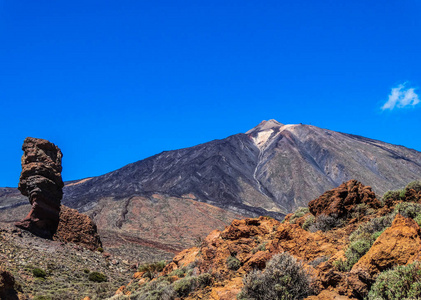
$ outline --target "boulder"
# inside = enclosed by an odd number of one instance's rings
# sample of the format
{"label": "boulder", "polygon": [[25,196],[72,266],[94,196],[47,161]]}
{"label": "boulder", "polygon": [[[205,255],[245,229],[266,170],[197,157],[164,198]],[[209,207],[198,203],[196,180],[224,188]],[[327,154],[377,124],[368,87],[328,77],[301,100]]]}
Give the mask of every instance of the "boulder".
{"label": "boulder", "polygon": [[61,174],[62,169],[61,160],[63,155],[60,149],[55,145],[46,140],[28,137],[24,141],[22,148],[24,153],[21,160],[22,168],[18,189],[24,196],[28,196],[32,207],[28,215],[22,220],[16,223],[16,226],[29,231],[41,237],[47,238],[51,238],[56,231],[59,223],[60,205],[63,193],[62,191],[63,185]]}
{"label": "boulder", "polygon": [[1,266],[0,267],[0,299],[8,299],[12,300],[14,299],[18,300],[19,299],[17,293],[15,289],[15,280],[12,274],[6,270]]}
{"label": "boulder", "polygon": [[60,219],[57,230],[54,236],[53,235],[53,240],[56,240],[67,243],[68,242],[78,244],[87,248],[94,251],[103,246],[102,245],[99,235],[97,231],[97,227],[90,217],[75,210],[62,205],[60,211]]}
{"label": "boulder", "polygon": [[342,218],[346,218],[354,209],[358,204],[365,204],[371,208],[380,208],[381,204],[380,204],[370,186],[365,186],[356,180],[352,179],[342,184],[336,188],[328,191],[316,199],[309,202],[308,206],[311,213],[316,217],[323,214]]}

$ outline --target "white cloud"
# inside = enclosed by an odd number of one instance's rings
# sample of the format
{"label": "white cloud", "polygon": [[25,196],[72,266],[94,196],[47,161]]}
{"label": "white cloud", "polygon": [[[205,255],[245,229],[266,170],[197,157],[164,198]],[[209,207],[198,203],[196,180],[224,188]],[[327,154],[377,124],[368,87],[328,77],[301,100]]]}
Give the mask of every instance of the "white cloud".
{"label": "white cloud", "polygon": [[387,102],[382,106],[381,110],[388,110],[386,109],[392,110],[396,107],[397,108],[401,108],[413,106],[417,105],[420,101],[418,96],[415,92],[415,88],[406,88],[406,83],[403,83],[392,89]]}

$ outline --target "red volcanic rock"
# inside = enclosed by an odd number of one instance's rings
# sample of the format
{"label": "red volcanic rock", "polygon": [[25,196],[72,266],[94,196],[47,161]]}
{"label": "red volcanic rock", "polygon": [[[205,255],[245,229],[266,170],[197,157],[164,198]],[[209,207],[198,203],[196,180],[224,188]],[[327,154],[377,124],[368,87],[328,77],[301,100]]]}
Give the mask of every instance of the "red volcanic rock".
{"label": "red volcanic rock", "polygon": [[60,219],[58,227],[53,239],[63,242],[69,242],[81,245],[91,250],[96,250],[100,247],[102,247],[102,245],[99,234],[98,234],[96,225],[89,216],[79,213],[77,210],[69,208],[65,206],[61,206],[60,215]]}
{"label": "red volcanic rock", "polygon": [[14,225],[29,231],[39,236],[47,238],[51,238],[55,232],[59,222],[60,204],[63,193],[62,191],[63,183],[61,175],[62,167],[61,165],[62,153],[58,147],[46,140],[27,137],[24,141],[22,148],[24,152],[22,159],[22,171],[18,188],[24,196],[28,196],[32,207],[28,215],[22,220]]}
{"label": "red volcanic rock", "polygon": [[347,217],[350,211],[351,213],[357,204],[363,204],[363,203],[372,208],[378,208],[381,206],[370,186],[365,186],[356,180],[352,179],[336,188],[326,192],[318,198],[309,202],[308,206],[311,213],[316,216],[323,214],[328,215],[335,215],[340,218]]}
{"label": "red volcanic rock", "polygon": [[15,280],[12,274],[4,269],[0,265],[0,299],[18,299],[17,292],[16,294],[15,287]]}

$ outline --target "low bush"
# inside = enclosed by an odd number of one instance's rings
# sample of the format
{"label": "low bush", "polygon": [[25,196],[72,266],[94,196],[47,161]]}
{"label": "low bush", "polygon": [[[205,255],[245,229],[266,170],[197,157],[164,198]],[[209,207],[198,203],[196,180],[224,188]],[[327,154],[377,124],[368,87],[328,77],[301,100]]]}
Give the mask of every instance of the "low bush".
{"label": "low bush", "polygon": [[179,268],[172,271],[169,275],[170,276],[175,276],[180,277],[180,278],[185,276],[186,270],[186,268],[184,267],[180,268]]}
{"label": "low bush", "polygon": [[408,189],[413,189],[417,192],[420,192],[421,190],[421,181],[413,181],[411,182],[407,185],[405,189],[410,190]]}
{"label": "low bush", "polygon": [[387,191],[383,196],[381,201],[383,204],[387,204],[390,202],[401,200],[404,200],[405,190],[393,190],[391,191]]}
{"label": "low bush", "polygon": [[346,272],[350,270],[353,266],[362,256],[366,254],[371,247],[375,241],[381,234],[384,230],[392,224],[395,214],[396,213],[391,213],[391,214],[373,219],[369,222],[363,224],[358,227],[349,237],[350,243],[345,253],[346,260],[339,260],[334,263],[334,266],[340,271]]}
{"label": "low bush", "polygon": [[266,249],[267,242],[263,242],[253,249],[252,248],[252,253],[254,254],[259,251],[265,251]]}
{"label": "low bush", "polygon": [[280,299],[284,300],[301,299],[311,295],[313,291],[311,285],[311,277],[305,270],[300,262],[286,252],[276,255],[268,262],[264,271],[253,270],[242,279],[244,284],[243,288],[238,296],[238,299],[272,300],[276,300]]}
{"label": "low bush", "polygon": [[151,279],[157,276],[159,272],[162,272],[166,265],[166,262],[164,261],[158,261],[160,262],[149,263],[140,265],[138,269],[139,272],[145,272],[144,277],[147,277]]}
{"label": "low bush", "polygon": [[[143,285],[141,289],[137,291],[133,291],[129,296],[124,296],[123,300],[124,299],[132,299],[153,300],[171,300],[175,299],[177,295],[174,290],[172,285],[166,280],[161,280],[159,279],[151,281]],[[110,298],[113,299],[115,298]],[[121,298],[116,298],[119,299]]]}
{"label": "low bush", "polygon": [[315,217],[312,215],[311,215],[307,217],[304,222],[302,226],[303,229],[305,230],[309,230],[309,229],[313,224],[314,226],[315,221]]}
{"label": "low bush", "polygon": [[411,218],[414,219],[421,215],[421,204],[410,202],[404,202],[397,204],[394,210],[394,214],[396,215],[398,213],[407,218]]}
{"label": "low bush", "polygon": [[345,253],[347,259],[346,263],[347,261],[348,270],[350,270],[355,263],[357,263],[360,258],[365,254],[366,254],[371,247],[373,243],[373,239],[369,236],[361,236],[360,238],[350,243]]}
{"label": "low bush", "polygon": [[395,201],[406,200],[406,192],[411,189],[415,190],[416,192],[420,192],[421,190],[421,181],[411,181],[404,189],[389,191],[387,192],[383,195],[382,200],[383,204],[389,204],[389,206]]}
{"label": "low bush", "polygon": [[211,274],[207,273],[203,273],[197,277],[197,283],[199,287],[205,287],[211,285],[213,281],[213,276]]}
{"label": "low bush", "polygon": [[233,256],[229,256],[226,261],[227,268],[235,271],[239,269],[241,265],[241,263],[237,258]]}
{"label": "low bush", "polygon": [[343,220],[334,215],[328,215],[322,214],[315,218],[315,223],[309,226],[309,231],[314,232],[320,230],[324,232],[328,231],[336,227],[339,227],[343,225]]}
{"label": "low bush", "polygon": [[368,205],[365,203],[361,203],[356,205],[355,205],[351,212],[350,211],[350,216],[351,218],[355,218],[358,220],[359,220],[364,216],[374,214],[376,210],[372,208]]}
{"label": "low bush", "polygon": [[368,300],[387,299],[393,300],[408,299],[421,299],[421,267],[419,261],[405,266],[398,266],[391,270],[380,273],[372,287],[368,295]]}
{"label": "low bush", "polygon": [[42,269],[38,268],[34,268],[32,271],[33,276],[39,278],[45,278],[47,275],[46,271],[45,271]]}
{"label": "low bush", "polygon": [[329,257],[330,256],[320,256],[322,257],[317,257],[317,258],[309,262],[308,264],[315,268],[320,264],[324,262],[328,261]]}
{"label": "low bush", "polygon": [[107,280],[107,276],[99,272],[91,272],[88,277],[89,281],[101,283],[99,282],[106,282]]}
{"label": "low bush", "polygon": [[301,217],[308,213],[309,213],[309,211],[308,207],[299,207],[293,214],[290,218],[289,221],[291,224],[295,224],[296,220]]}
{"label": "low bush", "polygon": [[350,238],[349,238],[351,242],[357,239],[362,235],[366,235],[373,236],[373,234],[384,231],[386,228],[390,227],[392,223],[395,216],[395,215],[396,214],[392,213],[385,216],[380,217],[372,219],[372,220],[363,224],[358,227],[359,228],[352,233],[351,232]]}
{"label": "low bush", "polygon": [[173,284],[173,288],[175,292],[176,292],[178,296],[183,297],[187,296],[188,294],[196,288],[197,283],[197,279],[196,277],[188,276],[190,277],[185,277],[174,282]]}

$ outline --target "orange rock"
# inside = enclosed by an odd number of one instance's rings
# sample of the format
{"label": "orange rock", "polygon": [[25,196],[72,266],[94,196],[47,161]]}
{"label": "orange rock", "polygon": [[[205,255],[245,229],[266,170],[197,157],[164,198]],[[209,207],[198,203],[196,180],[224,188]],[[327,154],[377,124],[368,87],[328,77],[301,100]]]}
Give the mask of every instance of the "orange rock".
{"label": "orange rock", "polygon": [[146,273],[144,272],[135,272],[133,276],[134,279],[138,279],[142,278],[142,276]]}
{"label": "orange rock", "polygon": [[168,264],[164,269],[162,273],[165,275],[171,273],[172,271],[182,267],[184,267],[195,261],[200,250],[199,248],[195,247],[192,248],[183,250],[173,258],[173,261]]}
{"label": "orange rock", "polygon": [[241,277],[236,277],[225,283],[224,282],[224,286],[220,287],[215,287],[211,290],[209,298],[211,300],[231,300],[236,299],[237,294],[240,292],[243,285]]}
{"label": "orange rock", "polygon": [[346,182],[334,189],[328,191],[316,199],[309,202],[308,206],[311,213],[316,216],[323,214],[326,215],[335,215],[341,218],[349,216],[348,215],[356,205],[363,203],[367,204],[370,208],[380,208],[380,204],[370,186],[365,186],[356,180],[354,179]]}
{"label": "orange rock", "polygon": [[345,296],[342,296],[333,291],[325,290],[316,296],[310,296],[304,299],[305,300],[347,300],[356,299],[354,298],[349,298]]}
{"label": "orange rock", "polygon": [[273,255],[273,253],[270,253],[266,251],[258,251],[247,261],[243,267],[244,270],[248,272],[252,270],[253,269],[258,269],[262,270],[266,267],[266,263]]}
{"label": "orange rock", "polygon": [[78,244],[89,249],[93,251],[103,246],[102,245],[99,234],[98,234],[96,225],[89,216],[78,212],[76,209],[72,209],[63,205],[62,205],[60,209],[60,218],[57,230],[54,236],[53,235],[53,240],[56,240],[67,243],[68,242]]}
{"label": "orange rock", "polygon": [[379,273],[396,265],[404,265],[411,262],[416,258],[417,258],[421,250],[420,228],[416,222],[409,218],[405,218],[399,214],[398,214],[393,221],[392,226],[384,231],[369,250],[353,267],[351,271],[352,273],[361,274],[367,273],[371,277]]}
{"label": "orange rock", "polygon": [[273,252],[287,251],[293,255],[309,261],[321,256],[334,254],[343,247],[339,244],[332,244],[324,234],[320,232],[313,233],[309,232],[294,224],[283,223],[278,228],[273,240],[268,245],[266,248]]}
{"label": "orange rock", "polygon": [[[122,286],[116,291],[115,295],[122,295],[126,287],[127,286],[122,285],[124,286]],[[83,300],[85,300],[84,298]]]}

